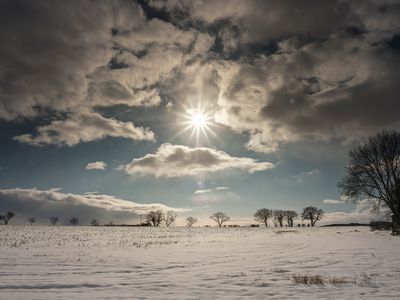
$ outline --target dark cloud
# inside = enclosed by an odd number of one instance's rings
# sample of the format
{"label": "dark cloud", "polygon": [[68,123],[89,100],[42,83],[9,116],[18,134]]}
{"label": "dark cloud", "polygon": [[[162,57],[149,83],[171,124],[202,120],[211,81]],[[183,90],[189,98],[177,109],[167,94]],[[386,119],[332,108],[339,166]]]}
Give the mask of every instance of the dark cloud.
{"label": "dark cloud", "polygon": [[[142,140],[154,139],[138,134],[142,128],[132,128],[133,123],[104,118],[96,113],[95,108],[122,104],[128,106],[158,106],[161,102],[158,86],[173,76],[179,68],[196,55],[199,48],[196,43],[202,39],[192,31],[181,31],[171,24],[156,19],[152,21],[146,18],[140,5],[130,1],[123,0],[100,3],[93,1],[55,1],[50,3],[46,1],[2,1],[0,12],[1,25],[0,36],[2,43],[0,50],[0,120],[13,121],[28,118],[49,117],[55,119],[49,124],[38,128],[38,134],[26,133],[15,139],[34,145],[50,144],[69,145],[111,136]],[[87,139],[75,129],[70,133],[68,139],[64,139],[59,128],[72,123],[85,127],[89,121],[93,131],[104,132],[96,137]],[[59,113],[63,113],[70,119],[59,119]],[[89,119],[82,120],[82,108]],[[101,118],[103,122],[91,122],[90,120]],[[109,129],[107,134],[103,131],[105,123]],[[128,131],[137,132],[131,135]]]}
{"label": "dark cloud", "polygon": [[[2,1],[0,10],[2,46],[0,50],[0,119],[11,121],[22,118],[40,117],[51,112],[62,112],[67,120],[51,114],[53,120],[47,125],[37,127],[37,133],[29,132],[14,138],[19,141],[37,145],[49,144],[68,145],[95,140],[110,136],[141,140],[152,140],[147,134],[155,134],[149,129],[137,128],[131,123],[112,119],[91,123],[92,118],[103,118],[95,108],[119,105],[134,107],[154,107],[168,101],[169,106],[178,103],[180,108],[189,99],[199,99],[215,113],[215,120],[232,129],[249,135],[248,149],[263,152],[275,151],[285,144],[308,140],[317,141],[348,140],[368,135],[383,128],[397,128],[399,124],[396,112],[398,105],[399,62],[400,6],[398,1],[331,1],[327,2],[303,1],[206,1],[140,1],[136,2],[126,1],[93,2],[89,1],[33,1]],[[90,123],[91,132],[99,131],[103,134],[88,138],[75,129],[66,136],[64,128],[73,123],[83,127]],[[81,106],[92,115],[85,122],[81,117]]]}

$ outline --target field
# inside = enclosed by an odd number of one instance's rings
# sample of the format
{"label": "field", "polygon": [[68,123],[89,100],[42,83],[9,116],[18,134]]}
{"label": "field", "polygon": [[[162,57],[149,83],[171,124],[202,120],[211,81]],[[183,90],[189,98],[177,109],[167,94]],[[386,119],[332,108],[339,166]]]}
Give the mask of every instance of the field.
{"label": "field", "polygon": [[255,228],[148,228],[42,226],[0,226],[0,299],[231,299],[400,299],[400,238],[394,237],[387,232],[371,232],[366,227],[352,227],[273,229]]}

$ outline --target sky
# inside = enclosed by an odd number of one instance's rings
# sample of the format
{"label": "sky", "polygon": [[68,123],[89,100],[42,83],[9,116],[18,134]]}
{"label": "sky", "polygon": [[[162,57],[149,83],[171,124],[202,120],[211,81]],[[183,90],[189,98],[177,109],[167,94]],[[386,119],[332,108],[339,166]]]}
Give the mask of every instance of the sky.
{"label": "sky", "polygon": [[336,185],[343,176],[349,150],[364,139],[384,129],[398,129],[400,125],[398,87],[400,79],[400,1],[255,1],[226,0],[222,1],[2,1],[0,5],[0,212],[16,212],[15,222],[25,223],[29,216],[46,223],[55,214],[64,224],[74,215],[84,224],[96,217],[100,222],[137,223],[142,215],[154,209],[175,210],[179,215],[178,225],[188,216],[196,216],[202,224],[213,224],[209,217],[213,212],[222,211],[231,216],[231,223],[254,223],[252,215],[259,208],[302,210],[306,206],[315,206],[325,211],[325,222],[368,222],[377,216],[370,215],[367,200],[357,205],[344,202]]}

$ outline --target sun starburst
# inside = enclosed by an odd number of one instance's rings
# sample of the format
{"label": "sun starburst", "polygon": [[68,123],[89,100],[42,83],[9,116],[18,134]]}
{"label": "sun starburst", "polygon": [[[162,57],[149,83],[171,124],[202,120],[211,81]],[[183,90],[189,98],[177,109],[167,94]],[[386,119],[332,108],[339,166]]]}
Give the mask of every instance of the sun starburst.
{"label": "sun starburst", "polygon": [[200,105],[197,105],[197,107],[192,107],[184,109],[184,113],[180,113],[180,118],[184,120],[180,123],[185,127],[175,135],[180,135],[185,132],[190,131],[190,139],[195,138],[197,144],[199,144],[202,137],[204,137],[209,143],[209,135],[217,136],[216,135],[212,128],[215,125],[213,121],[212,112],[207,110]]}

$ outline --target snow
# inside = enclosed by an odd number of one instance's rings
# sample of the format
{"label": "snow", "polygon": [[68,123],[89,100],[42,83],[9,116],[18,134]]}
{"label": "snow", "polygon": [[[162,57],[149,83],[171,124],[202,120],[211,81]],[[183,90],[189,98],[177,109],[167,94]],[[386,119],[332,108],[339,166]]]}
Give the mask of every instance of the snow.
{"label": "snow", "polygon": [[[244,299],[400,299],[400,238],[392,236],[387,232],[371,232],[365,227],[290,228],[168,228],[33,226],[0,226],[0,298],[7,299]],[[314,285],[295,284],[292,280],[292,274],[320,275],[326,278],[337,276],[354,279],[349,283],[334,285],[330,284]]]}

